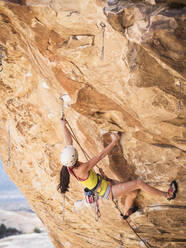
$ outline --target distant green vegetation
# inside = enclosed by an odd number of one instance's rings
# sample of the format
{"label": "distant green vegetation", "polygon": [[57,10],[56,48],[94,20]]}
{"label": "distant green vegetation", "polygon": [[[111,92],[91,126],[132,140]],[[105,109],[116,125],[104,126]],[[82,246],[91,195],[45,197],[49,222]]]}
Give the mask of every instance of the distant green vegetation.
{"label": "distant green vegetation", "polygon": [[34,228],[34,232],[37,233],[41,233],[41,230],[38,228]]}
{"label": "distant green vegetation", "polygon": [[0,239],[11,235],[17,235],[23,233],[15,228],[8,228],[3,224],[1,224],[0,227]]}

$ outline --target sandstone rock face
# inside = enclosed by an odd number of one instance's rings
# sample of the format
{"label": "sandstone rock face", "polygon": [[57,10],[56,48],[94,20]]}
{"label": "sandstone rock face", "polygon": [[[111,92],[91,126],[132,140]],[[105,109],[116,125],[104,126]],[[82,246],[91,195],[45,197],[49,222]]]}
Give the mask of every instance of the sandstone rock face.
{"label": "sandstone rock face", "polygon": [[[140,177],[146,182],[162,190],[167,190],[171,180],[176,179],[179,185],[179,193],[176,200],[169,202],[162,198],[151,196],[143,192],[138,193],[137,202],[142,210],[131,217],[130,223],[139,235],[153,247],[172,248],[186,247],[185,217],[186,185],[185,177],[186,155],[186,87],[186,10],[185,1],[159,1],[151,0],[141,1],[65,0],[61,1],[57,0],[0,0],[0,40],[3,70],[0,74],[0,154],[7,173],[24,194],[34,210],[45,225],[56,248],[69,247],[105,247],[109,248],[118,247],[138,248],[145,246],[123,220],[111,201],[100,201],[101,219],[96,223],[94,219],[94,211],[85,207],[77,211],[73,210],[74,202],[83,198],[83,189],[72,177],[70,190],[66,195],[65,208],[62,204],[62,196],[57,190],[61,165],[59,161],[60,153],[65,144],[60,120],[61,114],[61,105],[60,96],[67,93],[71,99],[65,109],[66,117],[83,148],[92,156],[99,152],[110,140],[110,134],[101,135],[101,130],[122,132],[120,145],[116,146],[108,157],[98,165],[108,177],[124,181]],[[81,160],[86,161],[79,147],[75,144],[79,151]],[[124,199],[119,199],[119,205],[122,210]]]}

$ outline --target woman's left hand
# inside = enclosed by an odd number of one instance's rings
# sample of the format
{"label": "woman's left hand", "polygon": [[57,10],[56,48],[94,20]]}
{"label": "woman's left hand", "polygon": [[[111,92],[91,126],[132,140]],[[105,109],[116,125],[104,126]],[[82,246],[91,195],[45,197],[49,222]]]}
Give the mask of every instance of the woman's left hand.
{"label": "woman's left hand", "polygon": [[117,133],[112,133],[111,135],[112,141],[116,144],[118,141],[120,137],[119,136]]}

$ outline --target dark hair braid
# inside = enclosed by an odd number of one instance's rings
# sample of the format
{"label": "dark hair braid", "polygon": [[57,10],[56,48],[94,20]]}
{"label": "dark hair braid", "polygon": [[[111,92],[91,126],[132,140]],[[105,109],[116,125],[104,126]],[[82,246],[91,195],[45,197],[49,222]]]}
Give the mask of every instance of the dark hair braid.
{"label": "dark hair braid", "polygon": [[66,166],[62,166],[62,168],[60,172],[60,182],[57,188],[63,195],[64,192],[65,194],[67,190],[68,192],[69,187],[70,177],[70,173],[69,175],[68,168]]}

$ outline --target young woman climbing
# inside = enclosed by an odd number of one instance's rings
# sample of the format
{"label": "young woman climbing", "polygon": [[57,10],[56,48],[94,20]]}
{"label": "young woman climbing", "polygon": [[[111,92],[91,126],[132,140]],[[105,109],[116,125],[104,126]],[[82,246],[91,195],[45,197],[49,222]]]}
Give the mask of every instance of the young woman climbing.
{"label": "young woman climbing", "polygon": [[62,193],[68,192],[70,178],[70,174],[76,178],[80,184],[96,193],[101,197],[107,199],[112,199],[120,197],[125,195],[126,197],[124,208],[124,219],[126,219],[133,213],[138,209],[134,207],[134,201],[137,195],[138,190],[143,190],[143,191],[155,196],[159,196],[168,199],[166,200],[171,200],[176,197],[177,189],[177,183],[174,181],[172,181],[169,188],[167,192],[161,191],[147,184],[139,179],[127,182],[116,182],[115,184],[111,184],[109,181],[104,179],[99,175],[94,172],[93,167],[108,154],[117,143],[119,139],[118,134],[112,134],[112,142],[107,146],[98,154],[87,162],[80,162],[78,159],[78,154],[76,149],[73,145],[73,142],[70,131],[66,125],[68,123],[63,119],[62,122],[66,144],[67,146],[62,150],[60,159],[63,166],[60,173],[60,182],[58,186],[58,190]]}

